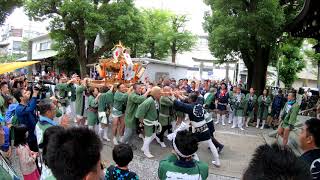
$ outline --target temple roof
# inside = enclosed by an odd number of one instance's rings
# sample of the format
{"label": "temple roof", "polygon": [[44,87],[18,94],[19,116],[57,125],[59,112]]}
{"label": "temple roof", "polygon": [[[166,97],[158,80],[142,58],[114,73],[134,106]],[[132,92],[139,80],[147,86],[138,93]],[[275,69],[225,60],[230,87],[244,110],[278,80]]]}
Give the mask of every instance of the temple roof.
{"label": "temple roof", "polygon": [[297,37],[310,38],[314,38],[320,40],[320,0],[305,0],[303,8],[297,17],[294,19],[292,23],[287,26],[287,30],[292,36]]}

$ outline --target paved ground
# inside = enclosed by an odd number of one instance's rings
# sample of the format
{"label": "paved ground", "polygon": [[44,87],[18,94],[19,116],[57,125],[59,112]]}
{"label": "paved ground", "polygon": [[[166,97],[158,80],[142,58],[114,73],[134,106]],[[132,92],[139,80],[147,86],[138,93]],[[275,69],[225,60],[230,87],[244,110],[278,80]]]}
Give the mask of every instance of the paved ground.
{"label": "paved ground", "polygon": [[[222,126],[218,125],[216,128],[216,136],[218,140],[222,142],[226,146],[220,156],[221,161],[222,165],[220,168],[216,168],[211,164],[212,158],[210,151],[205,146],[201,145],[198,153],[200,159],[208,163],[210,168],[209,171],[210,175],[208,179],[217,180],[235,180],[241,178],[241,175],[247,166],[250,159],[256,147],[264,143],[265,143],[261,133],[267,133],[271,130],[262,130],[251,127],[244,131],[237,129],[231,129],[230,125]],[[152,180],[157,179],[157,172],[159,160],[161,159],[171,152],[171,147],[166,148],[162,148],[154,141],[151,146],[151,151],[155,158],[151,159],[146,159],[142,153],[141,154],[140,148],[142,145],[142,139],[134,138],[133,144],[135,144],[137,148],[134,152],[134,159],[129,166],[130,169],[134,171],[139,175],[142,180]],[[110,165],[112,158],[112,143],[106,143],[103,150],[102,155],[103,160],[106,160]],[[165,143],[169,146],[169,141]]]}

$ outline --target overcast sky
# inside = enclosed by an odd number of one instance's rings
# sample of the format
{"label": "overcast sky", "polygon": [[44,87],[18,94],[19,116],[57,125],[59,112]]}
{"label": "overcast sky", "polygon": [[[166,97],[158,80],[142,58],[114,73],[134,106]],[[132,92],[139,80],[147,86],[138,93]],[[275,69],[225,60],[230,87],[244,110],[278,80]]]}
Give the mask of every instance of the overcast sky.
{"label": "overcast sky", "polygon": [[[202,26],[203,18],[205,11],[209,10],[209,7],[204,4],[202,0],[135,0],[136,6],[139,8],[151,8],[164,9],[172,11],[178,14],[183,14],[187,15],[190,20],[187,28],[197,35],[203,35],[204,33]],[[17,8],[6,20],[5,24],[9,24],[17,28],[27,27],[31,25],[32,27],[37,29],[41,32],[46,32],[46,26],[48,26],[48,22],[30,22],[28,17],[25,14],[22,8]]]}

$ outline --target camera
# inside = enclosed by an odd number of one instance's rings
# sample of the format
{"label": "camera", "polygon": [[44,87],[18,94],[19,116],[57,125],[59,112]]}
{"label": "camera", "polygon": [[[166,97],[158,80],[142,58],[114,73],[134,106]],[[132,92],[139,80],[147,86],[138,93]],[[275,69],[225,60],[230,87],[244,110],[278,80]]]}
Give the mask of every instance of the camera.
{"label": "camera", "polygon": [[40,92],[49,92],[50,88],[50,87],[46,85],[55,85],[57,84],[50,81],[42,80],[40,80],[36,82],[28,82],[32,85],[29,86],[29,90],[32,91],[34,90],[32,89],[34,89]]}
{"label": "camera", "polygon": [[38,80],[40,81],[30,82],[29,81],[29,85],[28,90],[31,91],[30,97],[31,95],[32,97],[33,91],[34,90],[35,90],[39,91],[38,98],[38,99],[42,99],[45,98],[46,94],[46,93],[50,92],[50,86],[48,85],[55,85],[57,84],[50,81],[44,80]]}

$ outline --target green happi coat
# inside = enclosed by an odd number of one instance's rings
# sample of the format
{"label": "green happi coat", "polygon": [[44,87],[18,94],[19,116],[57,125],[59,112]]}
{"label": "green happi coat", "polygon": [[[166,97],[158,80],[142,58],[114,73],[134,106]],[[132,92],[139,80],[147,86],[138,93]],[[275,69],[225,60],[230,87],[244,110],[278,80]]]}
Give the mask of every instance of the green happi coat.
{"label": "green happi coat", "polygon": [[110,89],[108,92],[104,93],[101,94],[99,98],[98,105],[98,112],[105,112],[107,110],[108,106],[111,106],[113,102],[113,93]]}
{"label": "green happi coat", "polygon": [[69,105],[69,100],[68,93],[71,92],[71,85],[66,83],[60,83],[56,85],[56,89],[58,90],[58,100],[61,104],[61,105],[66,107],[67,106]]}
{"label": "green happi coat", "polygon": [[285,128],[289,128],[293,129],[293,128],[297,121],[297,116],[299,112],[300,107],[298,103],[299,102],[295,102],[292,106],[291,104],[291,109],[290,106],[287,101],[281,113],[281,117],[282,121],[281,127]]}
{"label": "green happi coat", "polygon": [[253,105],[253,109],[251,111],[248,109],[250,97],[250,93],[248,93],[245,98],[245,102],[246,100],[244,109],[245,111],[245,115],[251,118],[252,120],[254,117],[254,113],[255,105],[257,101],[257,97],[258,96],[254,95],[252,101]]}
{"label": "green happi coat", "polygon": [[[148,98],[142,103],[138,106],[136,114],[136,118],[140,119],[145,120],[145,119],[152,122],[158,122],[158,111],[159,107],[158,103],[154,100],[152,96]],[[145,136],[148,137],[152,136],[153,133],[155,133],[155,126],[151,125],[153,126],[144,125]]]}
{"label": "green happi coat", "polygon": [[235,106],[235,93],[232,91],[229,92],[229,97],[228,101],[230,105],[231,110],[234,110],[235,109],[234,104]]}
{"label": "green happi coat", "polygon": [[89,107],[87,111],[87,115],[88,125],[90,126],[94,126],[98,121],[98,117],[97,112],[98,104],[95,100],[95,97],[91,95],[90,95],[88,99],[88,105]]}
{"label": "green happi coat", "polygon": [[163,95],[160,99],[160,104],[159,117],[159,121],[162,126],[166,126],[171,124],[171,120],[172,122],[174,119],[172,115],[173,107],[173,100],[168,97],[164,96]]}
{"label": "green happi coat", "polygon": [[268,112],[270,104],[271,104],[271,100],[270,96],[265,97],[265,99],[263,102],[263,95],[260,95],[258,99],[258,111],[257,118],[262,120],[266,120],[268,116]]}
{"label": "green happi coat", "polygon": [[123,115],[125,110],[128,97],[128,94],[127,93],[123,93],[119,91],[116,91],[114,95],[113,107],[112,112],[113,116],[119,117]]}
{"label": "green happi coat", "polygon": [[159,166],[158,172],[158,176],[160,180],[175,179],[193,179],[206,180],[208,177],[208,173],[209,169],[207,164],[201,161],[199,161],[193,160],[194,166],[192,167],[186,167],[178,166],[176,163],[178,160],[176,155],[171,155],[160,161]]}
{"label": "green happi coat", "polygon": [[76,115],[83,116],[84,110],[84,98],[83,94],[86,88],[85,86],[81,85],[77,87],[76,90]]}
{"label": "green happi coat", "polygon": [[140,104],[146,100],[146,97],[144,96],[138,95],[138,94],[134,92],[130,94],[128,98],[127,105],[125,113],[125,124],[126,128],[131,128],[135,129],[136,127],[136,120],[135,116],[137,109]]}
{"label": "green happi coat", "polygon": [[71,102],[77,101],[76,100],[76,86],[73,84],[70,85],[71,97],[70,98]]}
{"label": "green happi coat", "polygon": [[243,117],[244,115],[244,110],[246,101],[245,96],[245,95],[241,93],[239,94],[234,94],[233,97],[233,101],[234,115],[238,117]]}
{"label": "green happi coat", "polygon": [[6,110],[5,105],[5,101],[2,95],[0,93],[0,113],[3,117],[5,114]]}
{"label": "green happi coat", "polygon": [[204,103],[207,107],[210,107],[211,104],[214,103],[215,96],[214,93],[209,93],[209,94],[205,100]]}

